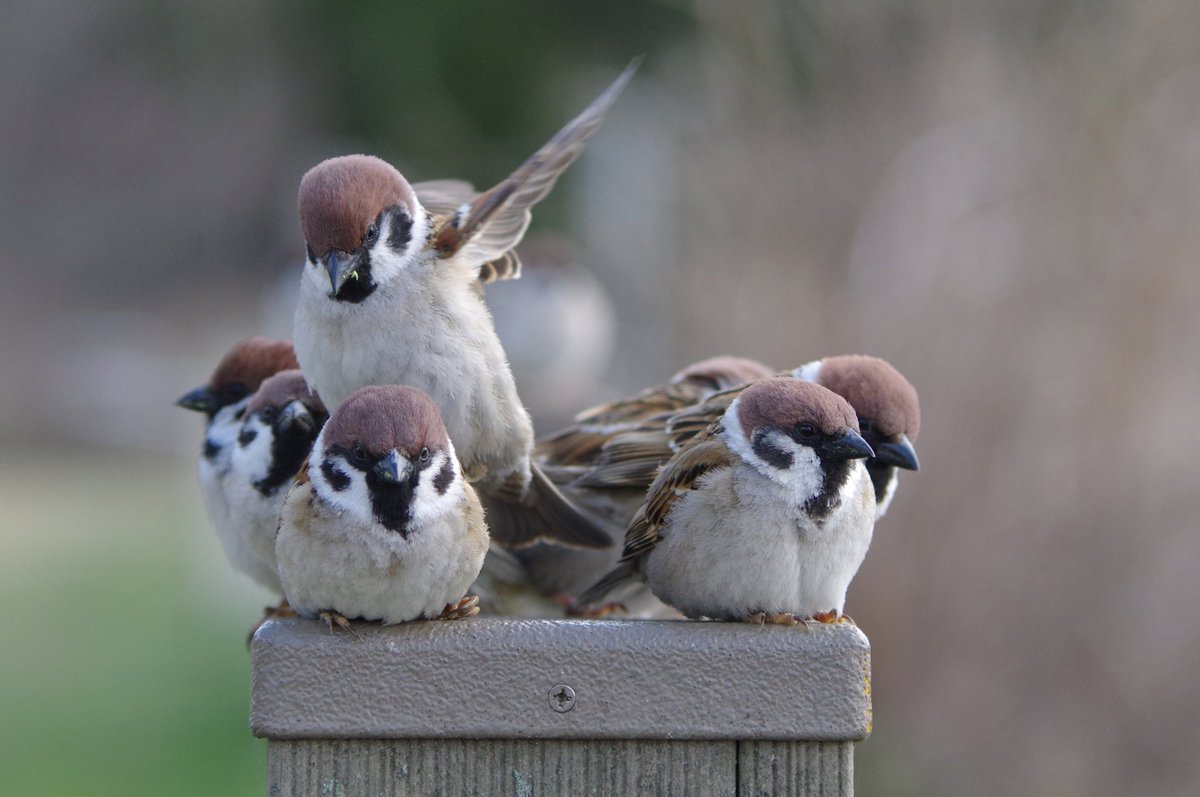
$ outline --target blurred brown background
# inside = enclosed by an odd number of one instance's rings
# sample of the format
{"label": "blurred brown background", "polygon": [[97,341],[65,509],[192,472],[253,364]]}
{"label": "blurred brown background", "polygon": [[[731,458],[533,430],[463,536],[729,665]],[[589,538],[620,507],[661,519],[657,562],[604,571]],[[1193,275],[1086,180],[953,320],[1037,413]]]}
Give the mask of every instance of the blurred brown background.
{"label": "blurred brown background", "polygon": [[193,470],[201,423],[171,402],[204,379],[222,351],[248,333],[290,334],[290,293],[302,253],[293,204],[300,174],[323,157],[359,150],[383,155],[413,179],[454,176],[490,186],[532,152],[639,53],[644,66],[582,158],[535,215],[535,232],[573,250],[579,270],[493,286],[488,294],[541,433],[584,405],[649,385],[701,356],[735,352],[788,368],[829,353],[866,352],[889,358],[920,390],[924,412],[920,474],[908,474],[850,594],[847,608],[874,643],[875,734],[857,750],[862,795],[1193,795],[1200,789],[1200,622],[1200,496],[1193,466],[1200,373],[1200,6],[1186,2],[755,3],[429,4],[398,10],[387,4],[46,2],[6,11],[0,39],[0,503],[0,597],[7,605],[0,683],[0,770],[14,793],[261,793],[263,750],[246,732],[246,631],[267,599],[228,570],[202,512]]}

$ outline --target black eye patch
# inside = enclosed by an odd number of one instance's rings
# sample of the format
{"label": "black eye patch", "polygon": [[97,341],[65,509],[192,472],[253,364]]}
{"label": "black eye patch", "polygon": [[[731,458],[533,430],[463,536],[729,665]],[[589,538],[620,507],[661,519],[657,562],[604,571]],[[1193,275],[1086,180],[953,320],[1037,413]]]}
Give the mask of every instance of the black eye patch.
{"label": "black eye patch", "polygon": [[758,457],[768,464],[778,469],[789,469],[793,464],[793,458],[792,454],[777,447],[770,436],[766,431],[760,430],[753,435],[752,442],[753,450]]}
{"label": "black eye patch", "polygon": [[406,211],[399,206],[391,206],[388,210],[391,220],[391,227],[388,238],[388,246],[395,251],[401,251],[407,246],[411,239],[412,225],[412,220]]}
{"label": "black eye patch", "polygon": [[433,482],[433,486],[439,495],[444,495],[449,488],[454,478],[454,463],[452,459],[448,457],[441,468],[435,476]]}
{"label": "black eye patch", "polygon": [[345,491],[350,485],[351,480],[348,476],[335,468],[332,460],[327,459],[322,462],[321,469],[322,473],[329,484],[336,491]]}

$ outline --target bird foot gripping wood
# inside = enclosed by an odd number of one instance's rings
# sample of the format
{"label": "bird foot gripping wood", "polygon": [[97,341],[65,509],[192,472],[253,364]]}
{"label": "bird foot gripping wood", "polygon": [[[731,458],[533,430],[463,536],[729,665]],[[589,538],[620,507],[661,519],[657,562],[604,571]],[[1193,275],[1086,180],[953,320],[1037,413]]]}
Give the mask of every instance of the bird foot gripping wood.
{"label": "bird foot gripping wood", "polygon": [[250,630],[247,636],[246,645],[249,646],[256,632],[268,621],[272,619],[281,618],[296,617],[295,611],[291,608],[286,599],[282,599],[277,606],[269,606],[264,608],[263,616]]}
{"label": "bird foot gripping wood", "polygon": [[826,624],[847,624],[857,627],[855,621],[847,615],[842,614],[840,615],[835,611],[815,613],[811,619],[819,623]]}
{"label": "bird foot gripping wood", "polygon": [[465,619],[477,615],[480,610],[478,596],[468,595],[456,603],[447,605],[438,619],[445,620],[456,620]]}
{"label": "bird foot gripping wood", "polygon": [[319,613],[320,619],[324,621],[329,629],[330,633],[334,633],[334,626],[336,625],[348,632],[361,642],[362,637],[352,626],[349,620],[341,614],[335,611],[327,610]]}
{"label": "bird foot gripping wood", "polygon": [[775,624],[791,626],[799,625],[802,621],[796,615],[789,613],[777,613],[757,612],[747,617],[745,621],[763,626],[767,624]]}
{"label": "bird foot gripping wood", "polygon": [[602,619],[620,613],[628,613],[628,609],[623,603],[613,601],[589,606],[580,606],[572,604],[566,606],[564,610],[564,616],[573,618],[596,619]]}
{"label": "bird foot gripping wood", "polygon": [[281,618],[288,618],[297,616],[295,610],[291,608],[286,599],[282,599],[277,606],[269,606],[264,608],[263,622],[270,619]]}

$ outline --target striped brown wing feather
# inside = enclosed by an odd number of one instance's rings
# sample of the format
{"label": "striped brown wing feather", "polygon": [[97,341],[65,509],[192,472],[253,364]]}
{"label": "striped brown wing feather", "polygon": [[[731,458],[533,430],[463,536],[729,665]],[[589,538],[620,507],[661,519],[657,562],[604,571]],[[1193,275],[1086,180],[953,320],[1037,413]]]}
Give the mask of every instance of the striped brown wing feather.
{"label": "striped brown wing feather", "polygon": [[588,138],[598,129],[605,115],[636,70],[636,62],[629,67],[579,115],[569,123],[507,178],[494,187],[474,197],[462,212],[456,212],[435,229],[434,246],[441,257],[448,258],[468,247],[470,257],[486,262],[497,260],[521,240],[530,221],[530,208],[549,193],[564,170],[580,155]]}
{"label": "striped brown wing feather", "polygon": [[707,433],[698,437],[664,466],[649,489],[646,501],[639,509],[626,534],[622,561],[631,561],[649,553],[661,538],[660,529],[671,510],[682,495],[693,489],[699,479],[712,470],[734,465],[734,457],[718,435]]}

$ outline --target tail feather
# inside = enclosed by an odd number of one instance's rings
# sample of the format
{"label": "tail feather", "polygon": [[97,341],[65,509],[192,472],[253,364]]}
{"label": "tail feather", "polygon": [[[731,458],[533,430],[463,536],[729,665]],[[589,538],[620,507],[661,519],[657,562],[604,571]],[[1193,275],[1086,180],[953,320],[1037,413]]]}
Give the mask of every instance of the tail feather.
{"label": "tail feather", "polygon": [[612,592],[622,586],[630,585],[640,580],[634,567],[629,562],[622,562],[581,594],[575,601],[575,606],[582,609],[598,605]]}
{"label": "tail feather", "polygon": [[535,463],[531,468],[532,478],[529,490],[524,500],[519,501],[494,493],[480,493],[487,513],[489,526],[495,539],[507,548],[523,548],[542,540],[578,548],[605,549],[614,546],[614,541],[599,523],[588,514],[573,504],[545,475]]}

